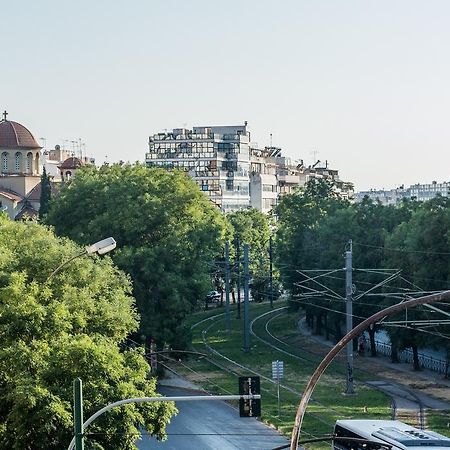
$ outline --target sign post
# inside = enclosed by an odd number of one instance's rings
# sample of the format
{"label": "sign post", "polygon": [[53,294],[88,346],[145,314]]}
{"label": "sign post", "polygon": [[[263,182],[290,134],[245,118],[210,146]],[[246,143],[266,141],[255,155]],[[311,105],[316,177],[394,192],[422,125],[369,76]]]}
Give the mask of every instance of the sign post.
{"label": "sign post", "polygon": [[284,365],[283,361],[282,361],[277,360],[272,362],[272,379],[273,379],[277,381],[277,390],[278,410],[278,417],[280,417],[280,381],[284,376]]}

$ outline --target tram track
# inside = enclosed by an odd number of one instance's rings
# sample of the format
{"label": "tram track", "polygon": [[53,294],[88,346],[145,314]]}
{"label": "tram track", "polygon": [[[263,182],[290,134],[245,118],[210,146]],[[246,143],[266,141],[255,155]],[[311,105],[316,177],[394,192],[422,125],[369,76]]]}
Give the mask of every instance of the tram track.
{"label": "tram track", "polygon": [[[406,421],[413,424],[417,427],[423,429],[425,428],[425,405],[418,395],[409,389],[402,387],[402,394],[398,391],[393,395],[373,383],[361,382],[367,386],[374,387],[390,396],[391,400],[392,418],[396,420]],[[307,358],[296,355],[271,343],[259,336],[254,332],[253,327],[256,321],[282,310],[288,309],[284,307],[276,310],[271,310],[256,317],[251,323],[250,329],[253,336],[270,347],[287,355],[296,359],[311,362],[315,362]],[[291,345],[272,334],[269,329],[269,324],[281,315],[281,312],[268,319],[264,325],[264,330],[269,337],[284,346],[289,348]],[[410,408],[405,408],[405,401],[411,404]],[[303,349],[304,352],[316,355],[316,353]],[[363,369],[359,368],[360,372],[369,373]]]}
{"label": "tram track", "polygon": [[[209,331],[217,322],[214,321],[201,331],[203,345],[210,353],[236,367],[243,371],[244,373],[232,369],[219,363],[215,360],[208,358],[206,360],[219,368],[236,376],[248,375],[248,372],[260,377],[263,380],[275,386],[276,382],[272,379],[259,372],[232,359],[221,353],[212,347],[207,341],[207,335]],[[281,382],[279,387],[301,398],[302,393]],[[310,412],[309,415],[318,421],[324,424],[328,427],[332,427],[334,423],[325,420],[318,415]],[[217,314],[192,325],[191,329],[197,328],[200,325],[212,319],[218,319],[225,314]],[[324,408],[331,409],[326,405],[324,405],[317,401],[314,398],[310,401]],[[277,396],[269,390],[261,388],[263,390],[272,397],[276,398]],[[311,437],[318,437],[311,433],[305,431],[303,432]]]}
{"label": "tram track", "polygon": [[[266,312],[254,318],[250,324],[250,332],[255,339],[274,350],[297,360],[307,362],[311,364],[318,365],[317,358],[322,356],[320,354],[303,349],[302,352],[311,355],[311,358],[299,355],[292,352],[292,345],[284,341],[272,333],[270,329],[270,324],[280,316],[288,307],[281,307],[267,312]],[[211,322],[201,330],[202,341],[203,345],[214,358],[207,358],[208,362],[214,365],[221,370],[229,373],[235,376],[251,373],[270,383],[275,384],[272,379],[230,358],[216,350],[208,341],[207,337],[210,330],[218,321],[223,320],[225,313],[220,313],[209,317],[198,322],[192,325],[191,329],[194,329],[206,323]],[[403,397],[398,395],[394,396],[388,394],[391,398],[391,405],[393,418],[413,423],[420,428],[424,428],[425,424],[424,404],[414,393],[409,391]],[[417,405],[416,411],[410,411],[397,407],[405,399],[412,401]],[[266,323],[262,326],[267,337],[262,336],[255,331],[255,324],[261,319],[266,319]],[[283,383],[279,387],[300,397],[301,393]],[[329,426],[334,425],[312,413],[312,417]],[[275,397],[273,393],[266,389],[262,389],[266,394]],[[329,409],[329,407],[318,402],[313,398],[311,401]],[[218,363],[217,358],[226,361],[226,364]],[[379,387],[364,383],[365,385],[379,389]],[[312,436],[311,433],[306,433]]]}

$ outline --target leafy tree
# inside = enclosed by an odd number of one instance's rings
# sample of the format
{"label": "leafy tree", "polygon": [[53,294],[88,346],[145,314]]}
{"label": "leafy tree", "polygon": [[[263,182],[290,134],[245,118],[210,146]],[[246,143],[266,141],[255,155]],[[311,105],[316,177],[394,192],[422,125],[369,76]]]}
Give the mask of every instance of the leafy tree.
{"label": "leafy tree", "polygon": [[[303,288],[299,287],[299,282],[304,282],[306,278],[297,271],[303,269],[320,269],[323,259],[320,253],[325,252],[331,243],[319,239],[318,229],[323,221],[330,215],[337,211],[347,207],[348,203],[340,198],[335,191],[333,183],[323,179],[312,179],[301,189],[295,193],[282,198],[276,210],[278,218],[278,228],[276,238],[276,253],[277,265],[279,269],[284,287],[289,290],[293,298],[291,304],[294,308],[300,306],[295,298],[303,292]],[[306,308],[307,321],[312,325],[315,320],[314,328],[317,333],[321,332],[324,322],[328,305],[328,300],[317,298],[312,303],[303,303]],[[310,287],[315,288],[316,284]]]}
{"label": "leafy tree", "polygon": [[160,346],[167,342],[174,348],[183,348],[189,342],[189,332],[184,323],[184,319],[204,298],[211,285],[209,270],[211,261],[221,245],[225,224],[219,211],[198,188],[194,181],[186,174],[178,170],[168,171],[156,168],[149,169],[141,165],[114,165],[101,168],[87,167],[79,171],[70,184],[62,188],[60,196],[52,201],[47,220],[55,229],[58,234],[67,236],[81,244],[89,244],[110,235],[116,239],[118,246],[112,257],[114,261],[121,269],[130,274],[133,281],[133,291],[141,317],[140,333],[146,336],[148,343],[152,338]]}
{"label": "leafy tree", "polygon": [[[450,284],[450,256],[449,230],[450,226],[450,199],[439,196],[435,198],[420,204],[413,209],[410,220],[401,224],[386,238],[385,247],[386,254],[385,259],[386,263],[401,268],[405,277],[412,281],[414,287],[425,292],[437,291],[447,289]],[[420,368],[418,357],[418,348],[433,345],[449,349],[448,340],[439,338],[411,327],[407,328],[388,328],[389,335],[394,346],[400,350],[411,347],[414,359],[413,363],[416,370]],[[436,314],[432,316],[427,308],[416,308],[408,312],[408,321],[414,320],[436,318]],[[448,333],[448,327],[440,327],[439,331]],[[445,305],[438,305],[443,309],[450,309]],[[396,317],[404,321],[405,315]]]}
{"label": "leafy tree", "polygon": [[[230,213],[226,216],[232,230],[232,256],[236,254],[236,248],[238,241],[240,246],[241,261],[243,257],[243,244],[249,244],[249,268],[252,275],[252,279],[251,290],[253,298],[257,301],[261,301],[270,295],[269,274],[269,256],[268,252],[269,240],[271,232],[270,227],[271,225],[269,216],[256,209],[252,208],[245,210],[240,210]],[[236,283],[236,276],[232,276],[232,284]],[[276,276],[273,282],[276,285]]]}
{"label": "leafy tree", "polygon": [[46,169],[44,166],[43,172],[41,176],[41,189],[40,200],[39,215],[39,219],[42,220],[44,216],[48,213],[49,208],[49,204],[51,196],[51,189],[50,178],[46,171]]}
{"label": "leafy tree", "polygon": [[[155,380],[148,378],[149,368],[141,351],[124,348],[126,337],[138,327],[138,316],[135,310],[130,281],[123,273],[113,266],[109,258],[87,257],[77,258],[52,277],[48,278],[54,269],[74,255],[79,254],[81,249],[69,240],[55,237],[52,231],[34,222],[12,222],[0,216],[0,393],[2,400],[0,407],[0,449],[10,450],[55,449],[66,448],[72,437],[72,381],[79,376],[84,382],[85,416],[89,417],[104,405],[123,398],[155,395]],[[89,429],[88,448],[130,450],[136,448],[134,441],[143,429],[162,438],[165,434],[165,426],[175,410],[169,403],[126,406],[106,414],[93,423]]]}

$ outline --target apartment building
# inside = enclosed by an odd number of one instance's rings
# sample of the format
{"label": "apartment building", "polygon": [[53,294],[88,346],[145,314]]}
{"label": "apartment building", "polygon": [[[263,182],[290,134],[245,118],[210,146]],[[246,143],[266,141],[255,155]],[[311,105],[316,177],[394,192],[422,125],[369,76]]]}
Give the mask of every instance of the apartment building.
{"label": "apartment building", "polygon": [[191,130],[183,128],[156,134],[149,138],[149,150],[146,156],[146,165],[150,167],[155,166],[170,168],[177,168],[185,171],[194,178],[201,190],[224,212],[250,207],[249,181],[250,159],[250,134],[245,124],[240,126],[195,127]]}
{"label": "apartment building", "polygon": [[178,168],[185,171],[195,180],[199,187],[223,212],[228,212],[253,207],[265,213],[270,213],[278,203],[280,197],[293,192],[297,188],[303,186],[310,178],[325,178],[333,180],[342,192],[351,195],[353,191],[351,183],[345,183],[339,180],[338,171],[330,169],[327,162],[323,163],[318,161],[312,166],[305,167],[303,162],[282,156],[280,147],[266,147],[262,149],[251,143],[250,134],[246,124],[235,126],[212,126],[174,129],[168,132],[158,133],[149,137],[149,147],[145,160],[148,167]]}
{"label": "apartment building", "polygon": [[417,183],[406,188],[403,185],[397,188],[386,190],[377,190],[373,189],[366,191],[360,191],[355,196],[355,201],[358,202],[362,201],[365,196],[375,201],[378,201],[385,205],[394,205],[400,202],[404,199],[414,199],[418,201],[427,201],[439,195],[446,197],[450,197],[450,182],[441,182],[433,181],[432,183],[426,184],[421,184]]}

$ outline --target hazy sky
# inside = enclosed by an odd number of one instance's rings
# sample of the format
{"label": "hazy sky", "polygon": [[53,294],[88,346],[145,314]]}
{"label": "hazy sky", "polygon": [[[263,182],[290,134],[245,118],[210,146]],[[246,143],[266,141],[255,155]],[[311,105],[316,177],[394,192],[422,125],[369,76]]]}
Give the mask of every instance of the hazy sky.
{"label": "hazy sky", "polygon": [[186,126],[240,124],[247,120],[255,142],[262,146],[269,144],[272,132],[274,145],[282,147],[284,154],[312,164],[314,152],[340,171],[341,178],[355,183],[357,189],[450,180],[450,133],[449,120],[450,98],[450,1],[446,0],[247,0],[144,0],[10,1],[0,0],[1,12],[0,108],[9,112],[8,118],[24,124],[39,138],[46,137],[48,146],[80,138],[98,161],[144,160],[149,135],[162,130]]}

